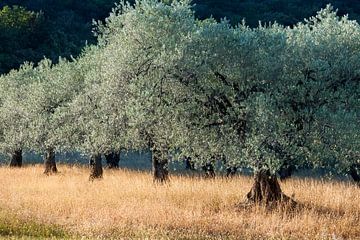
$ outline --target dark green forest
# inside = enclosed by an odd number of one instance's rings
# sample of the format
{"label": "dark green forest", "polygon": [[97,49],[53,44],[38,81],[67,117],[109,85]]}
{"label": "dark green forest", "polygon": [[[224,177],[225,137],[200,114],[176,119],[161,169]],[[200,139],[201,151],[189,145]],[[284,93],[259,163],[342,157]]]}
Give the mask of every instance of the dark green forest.
{"label": "dark green forest", "polygon": [[[92,20],[105,20],[117,0],[110,0],[5,0],[0,2],[0,73],[6,73],[11,69],[16,68],[25,61],[37,62],[45,57],[56,61],[59,56],[68,57],[78,55],[84,46],[96,42],[92,32]],[[247,24],[255,28],[259,21],[265,22],[274,21],[289,26],[313,15],[328,3],[339,9],[339,15],[349,14],[350,19],[360,20],[360,2],[351,0],[234,0],[230,1],[212,0],[193,0],[194,8],[197,18],[203,19],[212,16],[218,20],[225,17],[234,25],[245,19]]]}

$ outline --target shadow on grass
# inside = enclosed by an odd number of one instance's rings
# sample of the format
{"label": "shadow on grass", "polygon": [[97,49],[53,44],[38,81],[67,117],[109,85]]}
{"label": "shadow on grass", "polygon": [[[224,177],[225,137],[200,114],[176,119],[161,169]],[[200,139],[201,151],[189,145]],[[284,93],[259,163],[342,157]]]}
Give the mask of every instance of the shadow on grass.
{"label": "shadow on grass", "polygon": [[302,203],[299,207],[298,211],[310,211],[316,213],[316,215],[320,216],[337,217],[343,217],[346,213],[344,210],[340,209],[335,209],[318,205],[317,204],[307,203]]}
{"label": "shadow on grass", "polygon": [[[296,217],[306,212],[311,213],[317,216],[322,216],[332,218],[336,218],[343,217],[347,214],[345,210],[341,209],[336,209],[315,204],[307,202],[296,202],[296,205],[290,205],[286,203],[280,203],[272,205],[256,204],[247,204],[246,200],[235,205],[234,207],[236,212],[250,212],[255,213],[257,212],[269,214],[276,213],[282,213],[283,217],[289,218]],[[360,211],[356,214],[360,217]]]}

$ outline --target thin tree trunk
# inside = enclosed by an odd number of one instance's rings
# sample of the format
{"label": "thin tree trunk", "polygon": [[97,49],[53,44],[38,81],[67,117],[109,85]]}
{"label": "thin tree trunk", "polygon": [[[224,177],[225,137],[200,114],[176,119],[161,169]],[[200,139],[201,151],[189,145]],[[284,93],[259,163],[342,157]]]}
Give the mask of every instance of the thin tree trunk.
{"label": "thin tree trunk", "polygon": [[22,149],[18,149],[16,150],[12,153],[9,166],[12,167],[21,167],[22,165]]}
{"label": "thin tree trunk", "polygon": [[202,167],[203,171],[205,171],[205,178],[215,178],[216,174],[215,173],[214,167],[212,163],[209,163],[207,164]]}
{"label": "thin tree trunk", "polygon": [[228,166],[230,165],[227,166],[225,165],[227,165],[227,160],[225,156],[224,156],[222,157],[221,158],[221,159],[224,165],[225,166],[226,166],[226,176],[227,177],[229,178],[235,176],[238,168],[235,166],[230,166],[232,165]]}
{"label": "thin tree trunk", "polygon": [[360,187],[360,165],[357,165],[353,164],[350,168],[349,175],[350,173],[350,175],[358,186]]}
{"label": "thin tree trunk", "polygon": [[90,163],[90,173],[89,180],[99,179],[102,178],[103,175],[102,162],[101,154],[93,154],[90,158],[89,165]]}
{"label": "thin tree trunk", "polygon": [[44,165],[45,169],[44,174],[49,175],[55,173],[57,173],[57,170],[55,158],[55,153],[53,148],[48,148],[45,153],[44,156]]}
{"label": "thin tree trunk", "polygon": [[111,169],[118,169],[119,167],[120,155],[120,151],[115,151],[104,154],[108,168]]}
{"label": "thin tree trunk", "polygon": [[169,182],[168,163],[168,155],[167,151],[163,152],[153,148],[152,153],[152,162],[153,174],[154,182],[161,183],[166,183],[168,180]]}
{"label": "thin tree trunk", "polygon": [[295,202],[290,198],[284,194],[283,194],[276,176],[270,174],[270,171],[266,170],[261,170],[255,173],[254,183],[250,191],[247,195],[247,202],[252,203],[259,204],[263,204],[267,206],[283,202],[287,202],[295,206]]}
{"label": "thin tree trunk", "polygon": [[190,170],[195,170],[194,162],[192,161],[191,157],[186,157],[185,160],[185,169]]}

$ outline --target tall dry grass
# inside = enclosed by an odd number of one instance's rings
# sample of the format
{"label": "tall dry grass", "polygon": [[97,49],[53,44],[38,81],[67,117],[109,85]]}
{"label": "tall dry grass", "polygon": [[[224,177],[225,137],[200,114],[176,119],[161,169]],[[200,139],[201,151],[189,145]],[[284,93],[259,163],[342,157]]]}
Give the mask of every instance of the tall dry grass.
{"label": "tall dry grass", "polygon": [[62,166],[60,174],[48,177],[42,174],[42,166],[34,166],[18,169],[0,168],[0,208],[22,220],[30,220],[45,224],[55,224],[75,235],[100,238],[153,239],[315,239],[360,239],[360,189],[348,183],[330,182],[308,179],[293,179],[281,184],[283,191],[289,195],[294,195],[300,206],[293,211],[278,209],[269,211],[261,207],[241,208],[236,206],[244,197],[251,186],[251,177],[236,177],[230,180],[226,179],[207,180],[182,176],[172,176],[170,184],[162,186],[154,185],[150,173],[131,172],[123,170],[115,171],[105,171],[104,179],[100,181],[88,182],[88,168]]}

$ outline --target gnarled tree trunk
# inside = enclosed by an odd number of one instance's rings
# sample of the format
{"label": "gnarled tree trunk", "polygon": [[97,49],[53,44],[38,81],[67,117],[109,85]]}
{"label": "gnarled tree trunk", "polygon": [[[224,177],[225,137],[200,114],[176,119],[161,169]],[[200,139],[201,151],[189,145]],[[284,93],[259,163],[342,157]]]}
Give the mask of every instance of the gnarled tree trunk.
{"label": "gnarled tree trunk", "polygon": [[261,170],[255,173],[254,183],[250,191],[247,195],[247,200],[249,203],[262,204],[266,205],[266,206],[283,202],[287,202],[292,204],[296,204],[293,200],[284,194],[283,194],[276,176],[270,174],[270,171],[266,170]]}
{"label": "gnarled tree trunk", "polygon": [[12,167],[21,167],[22,165],[22,149],[18,149],[16,150],[12,153],[9,166]]}
{"label": "gnarled tree trunk", "polygon": [[50,148],[46,149],[43,159],[44,159],[44,165],[45,169],[44,174],[49,175],[55,173],[57,173],[57,169],[55,159],[55,153],[53,148]]}
{"label": "gnarled tree trunk", "polygon": [[111,169],[118,169],[119,167],[120,155],[120,151],[115,151],[104,154],[108,168]]}
{"label": "gnarled tree trunk", "polygon": [[102,178],[103,175],[102,162],[101,154],[94,154],[92,155],[91,155],[89,163],[90,167],[90,173],[89,180],[99,179]]}
{"label": "gnarled tree trunk", "polygon": [[350,175],[356,183],[358,186],[359,188],[360,186],[360,165],[353,164],[350,168],[349,175],[350,173]]}
{"label": "gnarled tree trunk", "polygon": [[169,180],[168,163],[168,155],[167,151],[160,151],[157,149],[153,147],[152,154],[152,162],[153,174],[154,182],[160,183],[164,183],[168,181]]}

